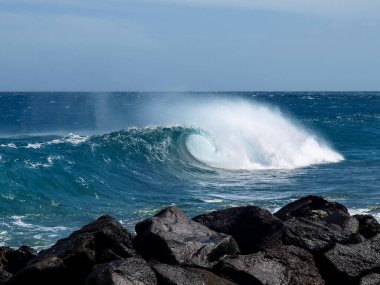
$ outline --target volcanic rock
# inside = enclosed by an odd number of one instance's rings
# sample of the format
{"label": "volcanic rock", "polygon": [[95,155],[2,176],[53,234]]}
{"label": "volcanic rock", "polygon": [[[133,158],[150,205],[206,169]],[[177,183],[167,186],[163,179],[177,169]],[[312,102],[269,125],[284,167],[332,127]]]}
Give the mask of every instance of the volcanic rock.
{"label": "volcanic rock", "polygon": [[274,214],[277,217],[284,221],[286,228],[283,240],[285,244],[293,245],[301,247],[315,253],[325,251],[332,247],[336,242],[345,243],[356,243],[361,241],[360,235],[358,234],[359,226],[358,220],[350,215],[345,207],[338,203],[329,202],[323,198],[318,196],[306,196],[287,205]]}
{"label": "volcanic rock", "polygon": [[9,251],[6,255],[7,259],[7,261],[6,270],[11,273],[16,273],[28,263],[32,258],[36,257],[37,253],[36,250],[33,249],[27,246],[23,246],[18,249]]}
{"label": "volcanic rock", "polygon": [[226,254],[231,254],[239,252],[238,247],[234,239],[230,236],[210,230],[210,229],[188,218],[181,210],[174,206],[172,206],[161,211],[153,217],[140,222],[136,226],[137,235],[135,239],[136,245],[145,258],[150,259],[152,258],[165,263],[193,265],[201,267],[210,268],[221,257]]}
{"label": "volcanic rock", "polygon": [[10,252],[15,251],[9,247],[3,246],[4,247],[0,247],[0,267],[1,267],[5,268],[8,263],[8,256]]}
{"label": "volcanic rock", "polygon": [[149,266],[146,261],[140,258],[126,258],[128,259],[114,261],[109,263],[99,264],[95,266],[92,272],[87,279],[86,285],[101,285],[105,284],[110,285],[156,285],[157,283],[156,276],[152,269]]}
{"label": "volcanic rock", "polygon": [[9,247],[8,247],[2,246],[4,247],[0,247],[0,284],[1,284],[8,280],[12,275],[7,271],[8,259],[8,254],[14,250]]}
{"label": "volcanic rock", "polygon": [[359,285],[380,285],[380,274],[374,273],[370,273],[362,278]]}
{"label": "volcanic rock", "polygon": [[194,268],[185,268],[176,266],[172,266],[165,264],[156,263],[151,265],[157,276],[160,285],[182,285],[186,284],[199,285],[232,285],[236,284],[228,280],[222,278],[208,271],[202,269]]}
{"label": "volcanic rock", "polygon": [[23,246],[16,250],[6,247],[0,247],[0,284],[2,284],[12,277],[12,274],[17,273],[21,269],[26,266],[29,260],[36,256],[36,251],[31,248],[26,246]]}
{"label": "volcanic rock", "polygon": [[354,284],[362,276],[366,273],[380,270],[380,235],[376,236],[359,244],[349,244],[347,245],[337,244],[330,250],[323,254],[323,258],[322,261],[324,274],[329,281],[333,284],[337,282],[341,282],[349,284]]}
{"label": "volcanic rock", "polygon": [[313,257],[310,253],[303,249],[292,246],[283,246],[266,250],[256,253],[248,255],[233,255],[222,258],[215,268],[219,275],[227,278],[239,284],[266,285],[320,285],[325,284],[314,262]]}
{"label": "volcanic rock", "polygon": [[11,278],[12,274],[11,274],[3,269],[4,268],[0,268],[0,284],[3,284]]}
{"label": "volcanic rock", "polygon": [[282,221],[274,216],[269,211],[253,206],[248,206],[244,207],[235,207],[213,212],[195,217],[192,219],[195,221],[206,226],[214,231],[231,235],[237,242],[242,253],[253,253],[265,249],[274,247],[282,244],[282,236],[284,229],[284,225]]}
{"label": "volcanic rock", "polygon": [[68,282],[71,282],[71,284],[80,284],[81,280],[75,280],[75,276],[70,277],[65,275],[66,268],[62,260],[56,257],[52,256],[37,261],[30,265],[28,265],[24,268],[18,273],[12,276],[6,284],[8,285],[25,284],[56,284],[60,285],[69,284]]}
{"label": "volcanic rock", "polygon": [[132,240],[132,235],[118,222],[113,218],[106,215],[99,218],[95,221],[85,226],[79,230],[74,232],[70,235],[68,239],[78,237],[82,235],[92,234],[95,242],[96,264],[108,260],[110,252],[123,258],[132,257],[136,257],[140,255],[134,250]]}
{"label": "volcanic rock", "polygon": [[38,256],[30,260],[27,266],[11,278],[12,283],[18,280],[27,280],[32,283],[51,282],[73,283],[83,283],[85,278],[91,270],[94,264],[102,262],[116,257],[124,258],[138,255],[133,248],[131,239],[129,233],[115,220],[108,216],[102,216],[95,221],[74,232],[67,238],[60,240],[50,248],[40,252]]}
{"label": "volcanic rock", "polygon": [[359,221],[359,233],[363,236],[368,239],[371,238],[380,233],[380,225],[375,218],[371,215],[357,215],[353,216]]}

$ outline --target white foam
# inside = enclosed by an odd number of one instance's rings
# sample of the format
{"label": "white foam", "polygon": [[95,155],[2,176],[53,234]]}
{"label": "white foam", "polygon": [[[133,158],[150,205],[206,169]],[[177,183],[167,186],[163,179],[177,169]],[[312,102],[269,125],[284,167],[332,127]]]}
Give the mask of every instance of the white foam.
{"label": "white foam", "polygon": [[223,200],[221,199],[204,199],[203,201],[207,203],[223,203]]}
{"label": "white foam", "polygon": [[29,144],[25,147],[28,148],[39,148],[45,145],[53,145],[69,143],[73,145],[78,145],[82,143],[87,141],[89,138],[89,136],[83,136],[71,133],[59,139],[56,139],[42,143]]}
{"label": "white foam", "polygon": [[52,164],[46,163],[32,162],[34,161],[29,160],[25,160],[24,162],[26,167],[32,169],[47,168],[52,166]]}
{"label": "white foam", "polygon": [[360,208],[349,208],[348,210],[351,216],[352,215],[359,215],[357,214],[371,215],[375,217],[379,222],[380,220],[380,213],[375,213],[370,210],[372,209]]}
{"label": "white foam", "polygon": [[66,142],[70,143],[74,145],[77,145],[84,142],[88,140],[89,137],[87,136],[82,136],[71,133],[63,138],[64,142]]}
{"label": "white foam", "polygon": [[[335,151],[325,142],[314,134],[285,116],[275,109],[266,106],[245,101],[239,101],[235,102],[226,100],[218,102],[197,105],[195,109],[188,109],[188,122],[197,125],[204,131],[199,134],[192,135],[188,138],[187,146],[192,155],[199,160],[215,167],[227,169],[291,169],[324,163],[335,163],[344,159],[342,155]],[[186,114],[186,109],[179,111]]]}
{"label": "white foam", "polygon": [[84,142],[88,140],[90,138],[87,136],[82,136],[71,133],[61,138],[63,139],[56,139],[46,142],[47,145],[52,145],[59,144],[70,143],[74,145],[77,145]]}
{"label": "white foam", "polygon": [[36,225],[24,222],[23,219],[26,217],[24,216],[11,216],[11,218],[13,221],[11,222],[12,224],[21,228],[25,228],[32,229],[38,231],[47,232],[51,232],[56,233],[56,232],[68,230],[68,228],[63,226],[48,227],[46,226]]}
{"label": "white foam", "polygon": [[43,144],[39,143],[33,143],[35,144],[28,143],[28,145],[24,147],[27,148],[38,149],[42,147]]}
{"label": "white foam", "polygon": [[49,141],[45,144],[49,145],[60,144],[64,143],[64,141],[60,139],[56,139]]}
{"label": "white foam", "polygon": [[8,148],[12,148],[17,149],[17,146],[13,143],[10,143],[6,144],[1,144],[0,147]]}

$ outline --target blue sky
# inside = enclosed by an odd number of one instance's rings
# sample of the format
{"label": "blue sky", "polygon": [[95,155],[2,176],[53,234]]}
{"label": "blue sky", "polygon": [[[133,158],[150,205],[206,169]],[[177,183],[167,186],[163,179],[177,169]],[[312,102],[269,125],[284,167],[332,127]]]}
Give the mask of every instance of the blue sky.
{"label": "blue sky", "polygon": [[0,0],[0,91],[165,91],[292,90],[380,90],[380,1],[376,0],[215,0],[62,0]]}

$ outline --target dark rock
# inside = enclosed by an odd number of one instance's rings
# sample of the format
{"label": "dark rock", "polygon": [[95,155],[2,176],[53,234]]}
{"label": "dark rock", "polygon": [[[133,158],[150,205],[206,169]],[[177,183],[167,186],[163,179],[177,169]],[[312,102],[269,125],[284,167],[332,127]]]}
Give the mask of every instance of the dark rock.
{"label": "dark rock", "polygon": [[192,265],[209,268],[221,257],[226,254],[238,253],[238,247],[234,239],[230,236],[213,231],[206,227],[189,219],[181,210],[174,206],[165,209],[161,211],[153,217],[140,222],[136,226],[137,235],[135,239],[137,247],[146,259],[152,258],[166,263],[183,264]]}
{"label": "dark rock", "polygon": [[152,265],[153,270],[155,271],[160,285],[182,285],[186,284],[199,285],[233,285],[236,284],[228,280],[222,278],[208,271],[202,269],[190,268],[185,268],[176,266],[172,266],[165,264],[156,263]]}
{"label": "dark rock", "polygon": [[0,284],[2,284],[9,280],[11,278],[12,274],[11,274],[3,269],[3,268],[0,267]]}
{"label": "dark rock", "polygon": [[215,268],[219,275],[230,279],[239,284],[282,285],[320,285],[325,284],[315,265],[312,255],[305,250],[294,246],[281,246],[281,247],[264,250],[264,251],[248,255],[233,255],[222,258]]}
{"label": "dark rock", "polygon": [[12,273],[16,273],[21,269],[33,258],[37,256],[37,251],[27,246],[23,246],[19,248],[19,249],[8,252],[7,256],[8,262],[6,268],[8,272]]}
{"label": "dark rock", "polygon": [[331,284],[337,284],[337,282],[344,282],[342,284],[355,284],[361,276],[366,273],[380,270],[380,235],[378,235],[373,238],[358,244],[350,244],[348,245],[336,244],[333,248],[322,255],[322,259],[320,263],[323,265],[322,272],[329,280]]}
{"label": "dark rock", "polygon": [[99,264],[95,266],[92,272],[88,277],[86,283],[88,285],[101,285],[105,284],[110,285],[153,285],[157,284],[155,273],[153,271],[149,266],[146,261],[140,258],[126,258],[128,259],[114,261],[109,263]]}
{"label": "dark rock", "polygon": [[79,230],[74,232],[70,235],[68,239],[74,238],[83,235],[92,234],[95,240],[96,260],[97,263],[103,262],[103,255],[105,255],[107,260],[105,261],[109,261],[109,255],[110,251],[118,256],[124,258],[131,257],[135,257],[139,256],[137,252],[133,249],[132,237],[130,233],[118,222],[113,218],[109,216],[102,216],[95,221],[83,227]]}
{"label": "dark rock", "polygon": [[12,274],[16,273],[24,267],[25,267],[29,260],[36,256],[36,251],[28,246],[23,246],[16,250],[6,247],[0,247],[0,284],[4,282],[12,276]]}
{"label": "dark rock", "polygon": [[2,284],[6,282],[12,275],[12,274],[7,271],[8,259],[8,254],[14,250],[9,247],[0,247],[0,284]]}
{"label": "dark rock", "polygon": [[361,278],[360,285],[380,285],[380,274],[375,273],[371,273]]}
{"label": "dark rock", "polygon": [[281,209],[274,215],[284,221],[286,228],[283,240],[285,244],[293,245],[301,247],[315,253],[325,251],[332,247],[336,242],[345,243],[355,243],[363,241],[358,233],[359,228],[359,224],[358,220],[351,216],[342,204],[329,202],[321,197],[315,196],[307,196],[291,203]]}
{"label": "dark rock", "polygon": [[55,284],[59,285],[70,284],[80,284],[80,280],[75,280],[75,276],[69,276],[65,275],[65,266],[62,260],[56,257],[47,257],[43,259],[35,262],[31,265],[29,265],[24,268],[18,273],[12,276],[6,284],[8,285],[25,284]]}
{"label": "dark rock", "polygon": [[371,215],[356,215],[354,216],[359,222],[359,233],[366,238],[369,239],[380,233],[380,225],[375,218]]}
{"label": "dark rock", "polygon": [[9,247],[3,246],[4,247],[0,247],[0,267],[6,267],[6,266],[8,262],[8,256],[10,252],[15,251]]}
{"label": "dark rock", "polygon": [[0,247],[0,283],[1,285],[4,281],[9,279],[11,275],[7,270],[8,260],[8,256],[10,252],[15,251],[9,247],[2,246],[4,247]]}
{"label": "dark rock", "polygon": [[202,215],[193,218],[193,220],[208,227],[216,232],[223,233],[230,235],[236,240],[242,253],[251,253],[276,246],[281,245],[284,226],[283,222],[274,216],[269,211],[253,206],[248,206],[244,207],[238,207],[217,211]]}
{"label": "dark rock", "polygon": [[103,216],[79,230],[74,232],[67,238],[60,240],[50,248],[41,252],[38,256],[29,261],[28,265],[11,279],[22,280],[27,280],[38,283],[41,280],[48,282],[50,277],[54,277],[54,279],[64,283],[82,283],[92,268],[94,264],[117,257],[124,258],[138,255],[133,248],[129,233],[115,220],[108,216]]}

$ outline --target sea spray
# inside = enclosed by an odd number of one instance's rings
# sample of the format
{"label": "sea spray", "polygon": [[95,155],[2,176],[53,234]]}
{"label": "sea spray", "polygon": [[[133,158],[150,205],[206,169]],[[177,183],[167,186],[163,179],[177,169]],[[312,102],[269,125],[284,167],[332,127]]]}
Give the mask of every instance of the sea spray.
{"label": "sea spray", "polygon": [[191,98],[184,98],[182,102],[178,100],[175,104],[175,108],[169,110],[167,106],[157,105],[146,114],[147,117],[154,116],[153,120],[167,124],[175,122],[195,126],[203,131],[190,135],[187,139],[186,145],[193,156],[200,161],[217,168],[246,170],[263,169],[291,169],[324,163],[333,163],[343,160],[343,156],[331,148],[325,140],[282,114],[279,109],[253,101],[234,98],[227,98],[195,100]]}

